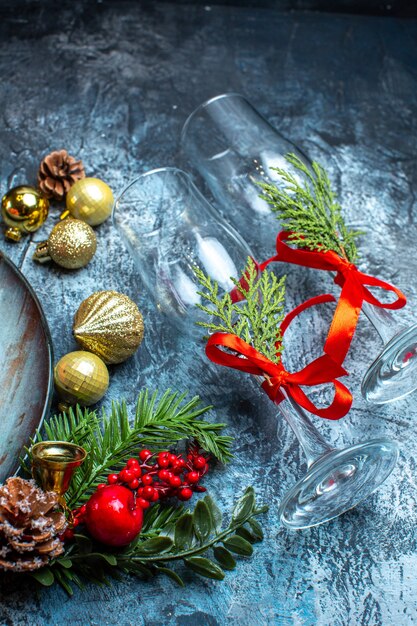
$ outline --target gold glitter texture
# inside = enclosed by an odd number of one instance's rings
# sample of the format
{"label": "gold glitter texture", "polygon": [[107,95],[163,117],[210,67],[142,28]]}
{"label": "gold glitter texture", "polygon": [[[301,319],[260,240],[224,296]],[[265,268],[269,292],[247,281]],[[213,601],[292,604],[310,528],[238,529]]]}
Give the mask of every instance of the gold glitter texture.
{"label": "gold glitter texture", "polygon": [[78,403],[84,406],[89,406],[96,403],[104,396],[109,384],[109,376],[107,368],[103,361],[97,355],[84,351],[75,351],[65,355],[59,360],[54,369],[54,376],[55,386],[60,398],[69,404],[74,404]]}
{"label": "gold glitter texture", "polygon": [[83,349],[89,350],[102,358],[105,363],[113,364],[122,362],[134,354],[143,339],[144,331],[144,325],[142,316],[136,304],[126,295],[113,291],[100,291],[93,294],[82,302],[74,318],[73,333],[76,340]]}
{"label": "gold glitter texture", "polygon": [[98,225],[105,221],[111,214],[114,201],[113,194],[109,186],[98,178],[87,177],[78,181],[71,186],[66,196],[66,207],[72,217],[82,220],[92,226]]}
{"label": "gold glitter texture", "polygon": [[47,241],[38,245],[33,258],[41,263],[51,259],[60,266],[69,269],[77,269],[86,266],[95,254],[97,245],[96,236],[92,228],[83,221],[69,218],[62,221],[55,225]]}

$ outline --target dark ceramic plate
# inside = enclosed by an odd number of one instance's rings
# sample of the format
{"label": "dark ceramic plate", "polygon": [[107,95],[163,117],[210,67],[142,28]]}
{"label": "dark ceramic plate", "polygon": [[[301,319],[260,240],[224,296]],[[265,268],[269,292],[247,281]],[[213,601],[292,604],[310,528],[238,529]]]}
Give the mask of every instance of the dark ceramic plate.
{"label": "dark ceramic plate", "polygon": [[29,284],[15,265],[0,252],[0,434],[0,484],[9,476],[16,472],[21,451],[42,421],[49,408],[53,383],[52,364],[52,345],[47,323],[37,298]]}

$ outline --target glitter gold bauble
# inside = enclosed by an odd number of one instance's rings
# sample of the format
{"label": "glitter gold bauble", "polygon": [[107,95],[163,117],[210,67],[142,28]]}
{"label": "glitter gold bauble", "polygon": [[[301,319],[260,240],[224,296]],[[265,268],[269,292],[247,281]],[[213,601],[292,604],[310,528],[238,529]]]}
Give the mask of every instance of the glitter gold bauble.
{"label": "glitter gold bauble", "polygon": [[66,196],[66,206],[67,210],[72,217],[83,220],[92,226],[98,225],[105,221],[111,214],[114,201],[113,194],[109,186],[101,180],[96,178],[87,177],[78,181],[71,186]]}
{"label": "glitter gold bauble", "polygon": [[69,269],[77,269],[86,266],[95,254],[97,243],[95,234],[91,226],[80,220],[68,218],[55,225],[47,241],[41,242],[37,247],[34,254],[34,260],[43,263],[52,260],[62,267]]}
{"label": "glitter gold bauble", "polygon": [[98,355],[108,364],[120,363],[132,355],[138,348],[143,338],[144,332],[144,325],[142,316],[136,304],[126,295],[113,291],[101,291],[93,294],[82,302],[74,318],[73,329],[74,337],[81,347]]}
{"label": "glitter gold bauble", "polygon": [[23,185],[12,188],[2,197],[1,211],[3,220],[7,227],[5,234],[6,238],[13,241],[19,241],[22,235],[34,232],[39,229],[46,219],[48,214],[49,202],[38,190],[30,186]]}
{"label": "glitter gold bauble", "polygon": [[79,404],[85,406],[93,405],[103,397],[109,385],[109,376],[107,368],[103,361],[97,355],[84,351],[75,351],[65,355],[59,360],[54,369],[54,376],[55,386],[58,394],[63,401],[69,405]]}

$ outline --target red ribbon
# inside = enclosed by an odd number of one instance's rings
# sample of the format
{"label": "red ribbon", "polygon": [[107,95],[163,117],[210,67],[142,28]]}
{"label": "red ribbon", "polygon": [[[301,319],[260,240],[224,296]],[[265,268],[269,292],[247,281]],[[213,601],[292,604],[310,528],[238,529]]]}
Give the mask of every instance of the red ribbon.
{"label": "red ribbon", "polygon": [[[349,410],[352,403],[352,396],[348,389],[335,378],[346,375],[346,370],[328,354],[324,354],[296,373],[287,372],[281,361],[276,364],[260,353],[246,342],[235,335],[228,333],[215,332],[208,340],[206,347],[206,353],[209,359],[215,363],[255,375],[265,377],[262,387],[272,401],[278,404],[285,398],[281,390],[282,388],[298,404],[305,409],[321,417],[334,420],[342,418]],[[305,395],[300,386],[314,386],[326,383],[333,384],[335,392],[332,403],[327,408],[319,408]],[[334,297],[328,294],[312,298],[297,307],[286,316],[280,327],[283,335],[292,320],[304,310],[314,305],[326,302],[335,301]],[[232,350],[233,354],[226,352],[221,348]]]}
{"label": "red ribbon", "polygon": [[[406,296],[393,285],[360,271],[355,265],[342,258],[333,251],[310,251],[302,249],[292,248],[283,242],[290,240],[291,232],[280,232],[277,238],[276,245],[277,254],[259,265],[261,271],[265,269],[269,263],[276,261],[286,262],[312,268],[336,272],[335,283],[339,285],[342,289],[324,347],[324,352],[329,355],[337,362],[342,364],[349,349],[355,331],[362,306],[364,301],[380,308],[389,309],[398,309],[406,305]],[[377,299],[366,286],[375,286],[396,294],[397,298],[394,302],[384,303]]]}

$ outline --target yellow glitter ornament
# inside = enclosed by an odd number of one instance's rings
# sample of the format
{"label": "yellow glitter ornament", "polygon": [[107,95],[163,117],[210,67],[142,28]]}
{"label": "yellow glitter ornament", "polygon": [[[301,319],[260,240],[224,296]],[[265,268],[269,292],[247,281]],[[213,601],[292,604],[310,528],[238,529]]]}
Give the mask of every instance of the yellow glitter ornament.
{"label": "yellow glitter ornament", "polygon": [[98,355],[108,364],[113,364],[122,362],[135,353],[143,338],[144,332],[144,325],[142,316],[136,304],[126,295],[113,291],[101,291],[93,294],[82,302],[74,318],[73,329],[74,337],[81,347]]}
{"label": "yellow glitter ornament", "polygon": [[75,351],[65,355],[59,360],[54,369],[54,380],[57,393],[64,402],[60,406],[60,410],[66,410],[69,405],[73,405],[77,403],[84,406],[89,406],[94,404],[102,398],[107,390],[109,383],[109,374],[106,366],[100,358],[91,352],[81,351]]}
{"label": "yellow glitter ornament", "polygon": [[59,265],[67,269],[77,269],[86,266],[95,254],[97,245],[96,236],[92,228],[83,221],[69,218],[56,224],[49,236],[48,240],[38,244],[33,257],[38,262],[43,263],[52,260]]}
{"label": "yellow glitter ornament", "polygon": [[99,225],[107,219],[111,214],[114,201],[113,193],[108,185],[99,179],[90,177],[86,177],[78,181],[71,186],[66,196],[66,204],[67,212],[73,217],[84,221],[93,226]]}
{"label": "yellow glitter ornament", "polygon": [[5,234],[6,238],[13,241],[20,241],[22,234],[26,234],[34,232],[39,229],[46,219],[48,214],[49,206],[49,201],[35,188],[27,185],[23,185],[12,188],[3,196],[1,206],[1,212],[3,220],[7,227]]}

